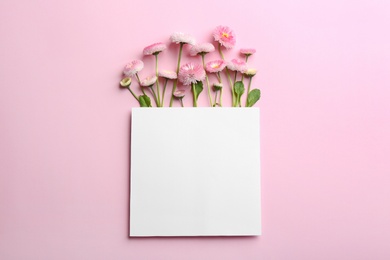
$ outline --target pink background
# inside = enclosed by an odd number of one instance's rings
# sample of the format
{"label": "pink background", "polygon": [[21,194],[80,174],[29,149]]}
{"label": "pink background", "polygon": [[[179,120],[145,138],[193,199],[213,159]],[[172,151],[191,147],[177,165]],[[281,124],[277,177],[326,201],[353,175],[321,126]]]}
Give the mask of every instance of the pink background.
{"label": "pink background", "polygon": [[[304,259],[390,259],[390,104],[390,3],[385,0],[358,1],[346,0],[249,1],[236,3],[221,0],[189,2],[171,0],[165,1],[26,1],[1,0],[0,8],[0,259]],[[219,24],[231,26],[237,34],[237,48],[226,54],[236,58],[238,47],[255,47],[258,51],[249,63],[260,70],[253,84],[262,89],[261,120],[263,235],[259,237],[227,238],[166,238],[128,239],[129,147],[129,119],[131,107],[137,105],[126,90],[119,89],[118,83],[123,65],[134,58],[140,58],[143,47],[158,41],[168,42],[169,35],[176,30],[192,33],[200,42],[209,40],[213,28]],[[171,46],[168,52],[161,54],[162,66],[174,68],[169,51],[175,54],[176,46]],[[145,66],[150,66],[153,60],[145,58]],[[224,100],[230,102],[228,94]]]}

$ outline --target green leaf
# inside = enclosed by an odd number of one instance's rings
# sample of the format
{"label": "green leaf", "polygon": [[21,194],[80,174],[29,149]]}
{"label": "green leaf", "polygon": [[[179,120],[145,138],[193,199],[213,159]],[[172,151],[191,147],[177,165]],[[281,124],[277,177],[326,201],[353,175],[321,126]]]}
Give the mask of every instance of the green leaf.
{"label": "green leaf", "polygon": [[235,81],[234,87],[234,91],[238,97],[240,97],[244,94],[245,90],[245,89],[244,85],[242,81],[237,81],[236,83]]}
{"label": "green leaf", "polygon": [[260,99],[261,95],[261,93],[259,89],[254,89],[250,91],[247,98],[247,105],[245,106],[250,107],[251,107]]}
{"label": "green leaf", "polygon": [[151,99],[146,95],[142,95],[140,96],[139,97],[139,102],[141,107],[151,107]]}
{"label": "green leaf", "polygon": [[194,96],[195,94],[195,99],[198,100],[199,95],[203,90],[203,83],[202,81],[198,81],[195,85],[195,91]]}
{"label": "green leaf", "polygon": [[236,102],[235,106],[239,105],[241,108],[241,97],[244,93],[245,92],[245,88],[244,85],[242,81],[238,81],[234,83],[234,91],[236,95]]}

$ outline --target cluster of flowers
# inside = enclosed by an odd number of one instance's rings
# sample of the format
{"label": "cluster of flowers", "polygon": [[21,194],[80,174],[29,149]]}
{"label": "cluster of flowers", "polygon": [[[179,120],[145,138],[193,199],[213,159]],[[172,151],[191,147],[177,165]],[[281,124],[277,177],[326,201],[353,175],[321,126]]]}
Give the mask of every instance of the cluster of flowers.
{"label": "cluster of flowers", "polygon": [[[251,90],[252,77],[256,75],[257,70],[248,68],[247,63],[249,57],[257,51],[254,49],[241,49],[240,53],[245,56],[245,60],[234,59],[229,62],[225,60],[222,48],[230,49],[234,47],[236,42],[236,38],[235,34],[229,27],[223,26],[217,26],[213,32],[213,36],[218,45],[218,49],[221,59],[205,62],[205,55],[216,50],[212,43],[195,44],[195,40],[191,35],[184,33],[174,33],[170,38],[172,43],[180,44],[177,67],[176,71],[158,70],[158,55],[167,48],[166,44],[159,42],[151,45],[144,48],[143,55],[155,55],[155,74],[147,77],[141,80],[137,74],[144,68],[144,63],[140,60],[133,60],[125,66],[123,73],[124,77],[119,84],[123,87],[127,88],[139,103],[141,107],[151,107],[152,103],[150,98],[146,93],[145,89],[149,90],[156,106],[159,107],[164,107],[164,98],[168,82],[173,80],[173,84],[169,106],[172,106],[174,98],[180,99],[181,106],[184,106],[183,99],[185,95],[185,91],[177,88],[179,81],[185,86],[191,86],[193,105],[196,108],[199,95],[203,90],[203,82],[206,81],[209,102],[211,107],[222,106],[222,96],[223,88],[221,72],[225,72],[229,83],[232,96],[232,107],[242,107],[241,99],[245,92],[244,77],[249,78],[246,90],[246,96],[245,107],[252,107],[260,98],[260,89],[255,89]],[[190,62],[181,66],[181,60],[184,44],[191,45],[190,56],[200,56],[202,60],[202,64],[195,64]],[[141,87],[142,95],[138,96],[131,89],[132,78],[136,79]],[[217,77],[217,82],[210,86],[208,75],[213,74]],[[211,88],[215,92],[214,99],[212,99]],[[162,90],[160,87],[160,83],[162,83]],[[163,82],[159,82],[161,78]]]}

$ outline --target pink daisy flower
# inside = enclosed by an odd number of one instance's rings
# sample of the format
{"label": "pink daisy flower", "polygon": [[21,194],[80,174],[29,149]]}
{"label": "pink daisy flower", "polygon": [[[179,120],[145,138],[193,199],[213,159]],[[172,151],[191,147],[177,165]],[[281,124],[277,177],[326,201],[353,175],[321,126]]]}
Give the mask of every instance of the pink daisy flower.
{"label": "pink daisy flower", "polygon": [[243,73],[248,70],[246,62],[241,60],[233,59],[232,61],[227,64],[228,69],[233,71],[237,71]]}
{"label": "pink daisy flower", "polygon": [[229,27],[225,26],[219,26],[217,27],[216,27],[213,33],[213,35],[216,42],[217,40],[220,44],[229,49],[234,47],[234,46],[236,42],[236,37],[234,32]]}
{"label": "pink daisy flower", "polygon": [[248,56],[253,54],[256,53],[256,50],[252,48],[242,48],[244,49],[240,49],[240,53],[244,55],[248,55]]}
{"label": "pink daisy flower", "polygon": [[140,83],[141,86],[146,87],[150,87],[154,85],[157,80],[157,77],[153,75],[151,76],[149,76],[143,79]]}
{"label": "pink daisy flower", "polygon": [[162,70],[158,72],[158,76],[161,77],[168,79],[177,79],[177,73],[173,71],[167,70]]}
{"label": "pink daisy flower", "polygon": [[192,46],[192,48],[190,50],[190,55],[192,56],[196,56],[198,54],[202,55],[206,54],[210,52],[213,52],[215,49],[214,45],[210,43],[202,43],[204,44],[199,44]]}
{"label": "pink daisy flower", "polygon": [[206,75],[205,71],[202,66],[198,64],[188,63],[180,67],[178,78],[184,85],[190,85],[193,83],[204,80]]}
{"label": "pink daisy flower", "polygon": [[185,95],[185,90],[177,90],[173,93],[174,97],[179,98],[183,98]]}
{"label": "pink daisy flower", "polygon": [[166,49],[166,45],[160,42],[159,43],[155,43],[144,48],[143,53],[145,55],[153,55],[157,54]]}
{"label": "pink daisy flower", "polygon": [[206,65],[206,71],[210,73],[214,73],[222,71],[225,68],[227,64],[224,60],[217,60],[209,62]]}
{"label": "pink daisy flower", "polygon": [[180,44],[178,43],[194,45],[195,43],[195,39],[192,35],[185,33],[180,32],[176,32],[172,34],[170,38],[172,43]]}
{"label": "pink daisy flower", "polygon": [[136,74],[144,68],[144,63],[140,60],[133,60],[125,66],[123,73],[125,76],[130,77],[134,76]]}

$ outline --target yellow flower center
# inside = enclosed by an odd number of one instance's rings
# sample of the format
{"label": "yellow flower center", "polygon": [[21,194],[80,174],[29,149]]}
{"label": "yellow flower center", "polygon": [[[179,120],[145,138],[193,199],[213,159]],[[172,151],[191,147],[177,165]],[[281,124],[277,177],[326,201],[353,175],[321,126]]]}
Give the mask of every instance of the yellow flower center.
{"label": "yellow flower center", "polygon": [[229,36],[229,34],[225,32],[223,32],[222,35],[223,37],[228,38]]}

